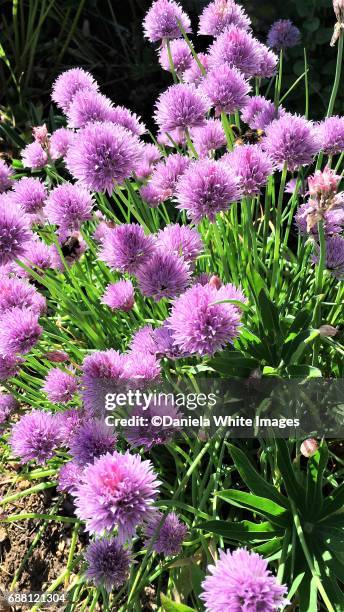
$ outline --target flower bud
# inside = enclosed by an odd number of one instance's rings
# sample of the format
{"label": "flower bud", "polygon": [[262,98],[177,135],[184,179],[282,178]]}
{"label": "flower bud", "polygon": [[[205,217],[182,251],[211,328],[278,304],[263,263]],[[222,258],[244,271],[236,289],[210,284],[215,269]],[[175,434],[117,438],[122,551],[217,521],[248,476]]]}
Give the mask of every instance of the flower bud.
{"label": "flower bud", "polygon": [[212,287],[218,290],[222,286],[222,282],[218,276],[214,275],[210,278],[210,279],[208,284]]}
{"label": "flower bud", "polygon": [[44,124],[40,126],[33,127],[33,130],[32,130],[35,141],[44,146],[47,144],[48,134],[48,132],[46,124]]}
{"label": "flower bud", "polygon": [[333,5],[334,11],[339,22],[343,22],[344,20],[344,0],[333,0]]}
{"label": "flower bud", "polygon": [[321,337],[334,337],[338,333],[338,329],[330,325],[325,324],[320,327],[318,331],[319,331]]}
{"label": "flower bud", "polygon": [[301,454],[305,457],[309,458],[313,456],[317,451],[319,446],[318,443],[315,439],[306,439],[301,445],[300,450]]}
{"label": "flower bud", "polygon": [[50,351],[44,354],[43,357],[49,361],[53,363],[62,363],[69,360],[69,358],[68,354],[63,351],[55,350],[57,351]]}

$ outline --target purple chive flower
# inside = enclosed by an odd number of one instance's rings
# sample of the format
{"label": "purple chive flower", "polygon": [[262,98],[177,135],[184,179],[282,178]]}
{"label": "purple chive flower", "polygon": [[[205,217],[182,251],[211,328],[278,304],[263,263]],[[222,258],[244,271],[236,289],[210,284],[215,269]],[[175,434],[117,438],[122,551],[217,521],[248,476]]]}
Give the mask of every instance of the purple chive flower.
{"label": "purple chive flower", "polygon": [[44,184],[38,179],[29,177],[25,177],[18,181],[17,181],[13,189],[13,199],[14,203],[22,207],[25,212],[31,214],[36,213],[42,210],[47,194]]}
{"label": "purple chive flower", "polygon": [[188,266],[182,258],[170,253],[156,252],[149,261],[141,266],[137,272],[137,277],[140,289],[144,296],[151,297],[157,302],[164,298],[173,298],[181,294],[190,283],[191,272]]}
{"label": "purple chive flower", "polygon": [[[203,73],[194,57],[190,67],[184,72],[183,77],[184,82],[190,84],[199,85],[203,78]],[[208,67],[208,54],[204,53],[198,53],[197,55],[199,61],[203,67],[204,71],[207,71]]]}
{"label": "purple chive flower", "polygon": [[49,459],[53,457],[55,450],[60,446],[60,440],[59,431],[56,425],[56,419],[51,413],[38,410],[34,410],[30,413],[26,414],[13,426],[10,441],[12,449],[14,455],[19,457],[23,463],[33,460],[40,464],[44,464]]}
{"label": "purple chive flower", "polygon": [[250,19],[242,7],[238,5],[232,0],[215,0],[205,7],[199,19],[199,27],[198,34],[203,35],[217,36],[220,34],[227,28],[232,25],[244,30],[250,30],[251,24],[251,20]]}
{"label": "purple chive flower", "polygon": [[4,381],[17,375],[21,364],[23,363],[23,359],[19,357],[12,355],[0,355],[0,381]]}
{"label": "purple chive flower", "polygon": [[88,189],[95,191],[107,192],[111,194],[116,184],[121,183],[131,175],[141,156],[139,139],[123,127],[110,122],[98,123],[96,122],[88,125],[79,131],[68,148],[66,156],[66,165],[72,176]]}
{"label": "purple chive flower", "polygon": [[156,352],[156,345],[154,337],[155,333],[151,325],[146,325],[135,332],[132,338],[129,348],[131,353],[148,353],[151,355],[155,356]]}
{"label": "purple chive flower", "polygon": [[226,137],[220,120],[216,119],[208,119],[204,126],[192,130],[191,134],[195,148],[199,156],[202,158],[208,157],[209,154],[213,155],[216,150],[226,146]]}
{"label": "purple chive flower", "polygon": [[215,114],[218,115],[222,112],[230,114],[245,107],[251,87],[242,74],[237,69],[226,64],[222,64],[213,69],[208,72],[201,85],[201,89],[210,100],[215,109]]}
{"label": "purple chive flower", "polygon": [[[326,255],[325,266],[337,280],[344,280],[344,238],[341,236],[333,236],[327,238],[326,243]],[[313,257],[313,262],[317,264],[319,263],[319,248],[317,244],[315,247],[315,253]]]}
{"label": "purple chive flower", "polygon": [[166,357],[166,358],[174,360],[187,356],[187,354],[183,352],[175,345],[174,338],[173,334],[171,330],[165,322],[161,327],[154,330],[154,341],[156,348],[156,354],[158,358]]}
{"label": "purple chive flower", "polygon": [[172,39],[181,37],[181,32],[178,26],[178,21],[180,22],[185,32],[191,32],[191,27],[190,20],[187,14],[182,9],[179,3],[178,3],[173,0],[156,0],[151,6],[146,15],[143,22],[144,36],[151,42],[156,42],[167,38]]}
{"label": "purple chive flower", "polygon": [[344,117],[335,116],[327,118],[317,126],[317,131],[320,137],[321,147],[325,154],[330,155],[335,155],[344,151]]}
{"label": "purple chive flower", "polygon": [[136,273],[139,266],[149,261],[153,254],[155,249],[154,240],[152,236],[146,236],[142,227],[137,224],[123,224],[107,232],[104,237],[99,255],[99,258],[106,263],[112,268],[123,272]]}
{"label": "purple chive flower", "polygon": [[197,230],[184,225],[174,224],[169,224],[162,230],[158,231],[156,245],[163,253],[171,253],[180,257],[188,264],[192,264],[203,251],[203,245],[201,237]]}
{"label": "purple chive flower", "polygon": [[301,116],[285,113],[282,117],[273,121],[266,129],[266,136],[262,142],[262,146],[271,158],[273,162],[281,170],[286,162],[289,170],[293,171],[304,165],[312,164],[313,158],[320,148],[320,143],[312,123]]}
{"label": "purple chive flower", "polygon": [[13,173],[11,168],[1,159],[0,160],[0,194],[3,193],[9,189],[10,189],[13,183]]}
{"label": "purple chive flower", "polygon": [[50,138],[49,149],[50,154],[52,159],[55,160],[65,156],[67,154],[68,148],[72,142],[76,134],[73,131],[66,128],[60,128],[53,132]]}
{"label": "purple chive flower", "polygon": [[139,117],[134,113],[125,107],[121,106],[115,106],[110,109],[109,116],[109,121],[125,128],[137,136],[143,135],[146,131],[145,125],[141,122]]}
{"label": "purple chive flower", "polygon": [[269,78],[275,75],[277,69],[278,61],[278,56],[270,49],[263,44],[257,41],[256,44],[257,48],[260,52],[260,60],[258,65],[255,71],[254,76],[264,78]]}
{"label": "purple chive flower", "polygon": [[203,592],[200,597],[205,602],[206,612],[222,612],[226,610],[246,610],[270,612],[274,612],[286,603],[285,596],[288,590],[285,586],[279,585],[276,578],[268,569],[268,562],[257,553],[247,551],[247,549],[239,549],[232,551],[220,551],[220,557],[216,564],[208,567],[209,574],[202,584]]}
{"label": "purple chive flower", "polygon": [[158,147],[150,143],[142,145],[142,158],[139,163],[138,167],[134,170],[136,175],[139,179],[144,179],[148,178],[151,174],[155,165],[161,158],[161,153]]}
{"label": "purple chive flower", "polygon": [[52,96],[53,101],[65,112],[68,110],[74,96],[79,90],[91,90],[96,92],[98,90],[98,86],[94,80],[92,75],[80,68],[75,68],[66,71],[59,75],[53,85]]}
{"label": "purple chive flower", "polygon": [[78,381],[72,374],[57,368],[52,368],[48,373],[45,379],[45,382],[42,388],[47,395],[50,402],[55,403],[67,403],[71,401],[78,388]]}
{"label": "purple chive flower", "polygon": [[73,184],[66,182],[54,188],[50,193],[45,205],[45,214],[50,223],[57,225],[59,234],[64,239],[73,232],[78,231],[82,223],[90,219],[93,205],[93,201],[92,197],[87,190],[77,184]]}
{"label": "purple chive flower", "polygon": [[[41,270],[45,270],[51,268],[55,268],[53,251],[54,245],[49,246],[37,238],[32,240],[25,245],[25,249],[23,254],[21,257],[22,262],[28,267],[35,270],[39,275]],[[19,266],[16,266],[16,275],[30,278],[30,272]]]}
{"label": "purple chive flower", "polygon": [[94,459],[111,452],[115,450],[117,438],[112,431],[103,420],[93,419],[91,420],[86,420],[74,433],[71,438],[70,445],[70,452],[75,462],[81,466],[94,462]]}
{"label": "purple chive flower", "polygon": [[121,310],[126,312],[132,309],[135,301],[133,283],[129,280],[121,280],[117,282],[108,285],[104,294],[101,301],[112,309],[115,310]]}
{"label": "purple chive flower", "polygon": [[111,531],[114,527],[118,526],[118,540],[122,543],[132,538],[138,524],[145,520],[157,495],[159,483],[153,471],[153,467],[150,461],[143,461],[138,455],[124,454],[115,451],[113,455],[109,453],[97,459],[84,469],[81,482],[75,494],[76,515],[82,520],[86,521],[86,530],[92,533],[101,533],[105,530]]}
{"label": "purple chive flower", "polygon": [[61,440],[63,446],[69,447],[71,439],[74,434],[84,421],[86,417],[85,413],[79,408],[73,408],[62,411],[56,414],[57,424],[59,429],[59,433]]}
{"label": "purple chive flower", "polygon": [[250,77],[256,74],[261,62],[261,49],[258,42],[247,32],[234,26],[231,26],[217,37],[209,49],[209,66],[215,68],[225,63],[236,68],[243,73],[244,77]]}
{"label": "purple chive flower", "polygon": [[58,476],[58,483],[57,490],[60,492],[70,493],[70,494],[74,493],[78,486],[80,482],[82,473],[82,468],[73,461],[69,461],[60,468]]}
{"label": "purple chive flower", "polygon": [[21,153],[22,161],[24,166],[33,169],[41,169],[47,164],[48,160],[48,156],[46,152],[40,144],[36,140],[26,146]]}
{"label": "purple chive flower", "polygon": [[177,428],[172,425],[154,425],[154,416],[166,416],[173,420],[171,421],[180,419],[182,415],[174,405],[167,400],[161,400],[157,406],[153,401],[147,406],[138,405],[130,410],[128,415],[130,418],[137,417],[138,419],[147,419],[148,425],[141,425],[139,420],[137,425],[126,429],[124,434],[129,444],[133,447],[143,447],[146,451],[151,449],[157,445],[164,445],[170,442],[175,436],[177,432]]}
{"label": "purple chive flower", "polygon": [[167,320],[169,327],[174,335],[175,343],[183,352],[204,355],[212,355],[217,351],[223,349],[226,344],[232,343],[239,333],[240,321],[240,314],[237,308],[229,303],[216,304],[219,300],[227,299],[214,288],[209,285],[203,285],[198,284],[190,288],[181,296],[173,302],[171,314]]}
{"label": "purple chive flower", "polygon": [[225,165],[212,160],[200,160],[191,164],[188,169],[180,179],[177,186],[176,195],[178,204],[177,207],[186,210],[188,215],[195,223],[199,223],[203,217],[207,217],[212,223],[215,219],[216,213],[228,209],[230,203],[236,200],[240,197],[240,190],[236,179],[228,170]]}
{"label": "purple chive flower", "polygon": [[268,177],[272,172],[272,164],[270,159],[266,153],[257,145],[245,145],[241,146],[237,146],[230,152],[220,159],[222,160],[238,179],[240,188],[245,196],[254,196],[259,194],[262,187],[266,184]]}
{"label": "purple chive flower", "polygon": [[[177,39],[171,41],[170,46],[170,50],[173,64],[175,71],[178,75],[182,75],[183,72],[191,67],[193,58],[190,49],[188,45],[184,39]],[[159,62],[163,69],[167,71],[171,71],[171,69],[167,47],[165,45],[161,47],[159,54]]]}
{"label": "purple chive flower", "polygon": [[85,558],[88,564],[85,574],[86,580],[90,581],[97,587],[103,586],[109,593],[114,588],[118,589],[124,584],[128,577],[131,563],[131,557],[129,551],[123,548],[115,538],[108,539],[103,539],[90,542],[85,552]]}
{"label": "purple chive flower", "polygon": [[196,90],[195,85],[181,84],[171,86],[158,97],[154,118],[161,131],[166,132],[179,128],[183,130],[203,125],[205,122],[205,115],[209,109],[210,103],[203,94]]}
{"label": "purple chive flower", "polygon": [[260,130],[265,130],[267,126],[275,120],[279,118],[284,111],[281,106],[277,112],[274,103],[262,96],[254,96],[249,98],[246,106],[242,111],[242,118],[244,122],[248,124],[251,129]]}
{"label": "purple chive flower", "polygon": [[178,154],[173,154],[168,156],[165,160],[158,163],[155,168],[150,179],[149,183],[141,188],[140,192],[142,196],[146,200],[149,205],[154,207],[171,198],[175,193],[177,182],[180,177],[186,170],[190,163],[190,159],[188,157]]}
{"label": "purple chive flower", "polygon": [[39,316],[43,313],[46,308],[46,300],[33,286],[18,278],[13,277],[11,278],[0,278],[0,314],[17,307],[29,310]]}
{"label": "purple chive flower", "polygon": [[[315,200],[310,199],[309,201],[301,205],[297,210],[295,216],[295,222],[298,229],[301,234],[306,235],[310,233],[314,236],[318,236],[318,228],[316,222],[310,229],[308,226],[308,219],[313,215],[317,215],[319,208]],[[335,208],[322,214],[323,224],[325,235],[328,236],[341,233],[344,226],[344,208]]]}
{"label": "purple chive flower", "polygon": [[285,20],[281,19],[273,23],[269,31],[267,39],[267,43],[269,47],[277,49],[279,51],[288,48],[296,46],[300,43],[301,39],[301,35],[299,29],[289,20]]}
{"label": "purple chive flower", "polygon": [[0,353],[5,356],[7,355],[24,354],[29,352],[33,346],[37,343],[42,332],[42,328],[38,323],[38,316],[30,310],[24,310],[17,307],[3,313],[0,318]]}
{"label": "purple chive flower", "polygon": [[11,414],[19,405],[16,399],[12,395],[0,393],[0,425],[4,423],[8,419]]}
{"label": "purple chive flower", "polygon": [[155,356],[148,353],[135,353],[131,351],[131,353],[125,356],[125,375],[128,388],[143,388],[160,381],[161,370],[159,362],[155,357]]}
{"label": "purple chive flower", "polygon": [[67,361],[69,361],[69,356],[65,351],[57,350],[53,350],[45,353],[44,356],[45,359],[53,363],[63,363]]}
{"label": "purple chive flower", "polygon": [[5,202],[0,202],[0,265],[2,266],[23,255],[26,245],[33,235],[30,232],[28,219],[20,208],[7,206]]}
{"label": "purple chive flower", "polygon": [[145,546],[147,548],[151,546],[154,551],[165,556],[173,556],[178,555],[181,551],[182,544],[187,535],[187,528],[185,524],[181,522],[174,512],[170,512],[165,516],[159,511],[157,511],[149,522],[145,526],[144,532],[146,537]]}
{"label": "purple chive flower", "polygon": [[82,398],[86,409],[92,416],[102,416],[105,410],[106,396],[109,393],[115,393],[122,387],[125,381],[125,377],[126,357],[113,349],[103,351],[97,351],[85,358],[83,364],[82,387],[83,385]]}
{"label": "purple chive flower", "polygon": [[96,91],[84,89],[77,92],[73,98],[66,113],[68,120],[68,127],[73,128],[80,128],[84,127],[89,123],[93,123],[99,121],[105,121],[110,120],[109,116],[112,104],[110,99]]}

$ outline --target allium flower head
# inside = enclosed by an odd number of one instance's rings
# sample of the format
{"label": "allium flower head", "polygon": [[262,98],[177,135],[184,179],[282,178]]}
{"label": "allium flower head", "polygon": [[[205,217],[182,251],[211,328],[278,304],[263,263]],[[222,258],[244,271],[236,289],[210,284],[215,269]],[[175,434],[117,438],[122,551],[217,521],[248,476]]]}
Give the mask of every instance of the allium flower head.
{"label": "allium flower head", "polygon": [[77,464],[73,461],[69,461],[60,468],[58,476],[58,484],[57,489],[59,492],[72,493],[76,490],[81,478],[82,472],[82,468]]}
{"label": "allium flower head", "polygon": [[27,213],[31,214],[36,213],[42,210],[47,194],[44,184],[38,179],[30,177],[25,177],[18,181],[17,181],[13,189],[13,201],[20,206]]}
{"label": "allium flower head", "polygon": [[97,351],[86,357],[83,363],[83,369],[82,382],[83,388],[82,397],[87,411],[94,416],[100,416],[104,414],[105,404],[105,397],[107,393],[112,393],[117,392],[125,380],[125,367],[126,365],[125,356],[112,349],[102,351]]}
{"label": "allium flower head", "polygon": [[197,55],[199,61],[203,67],[204,70],[202,71],[199,65],[193,57],[192,62],[190,67],[184,72],[183,77],[183,81],[189,84],[199,85],[202,80],[204,75],[203,72],[208,70],[208,54],[204,53],[198,53]]}
{"label": "allium flower head", "polygon": [[23,363],[23,359],[19,357],[12,355],[4,355],[0,354],[0,381],[6,380],[14,376],[18,373],[20,365]]}
{"label": "allium flower head", "polygon": [[161,131],[168,132],[178,128],[183,130],[203,125],[205,122],[205,113],[209,110],[210,104],[206,97],[196,90],[195,86],[187,84],[177,84],[171,86],[164,92],[159,97],[156,104],[156,109],[154,118]]}
{"label": "allium flower head", "polygon": [[63,446],[69,447],[71,439],[74,434],[81,425],[85,420],[86,416],[85,412],[79,408],[72,408],[63,411],[56,414],[57,424],[62,442]]}
{"label": "allium flower head", "polygon": [[208,50],[209,56],[209,66],[215,68],[225,63],[238,69],[246,77],[250,77],[256,74],[259,69],[262,56],[260,45],[249,33],[235,26],[230,26],[221,34],[216,39]]}
{"label": "allium flower head", "polygon": [[318,229],[317,222],[313,223],[309,223],[315,218],[321,217],[323,221],[323,227],[325,235],[328,236],[341,233],[344,226],[344,208],[334,208],[325,212],[319,213],[319,207],[317,201],[309,198],[309,201],[301,205],[297,210],[295,216],[295,223],[300,233],[304,235],[310,234],[314,236],[318,236]]}
{"label": "allium flower head", "polygon": [[151,384],[155,384],[160,381],[161,371],[159,362],[153,354],[135,352],[131,351],[128,355],[125,356],[125,373],[127,388],[133,389],[146,388]]}
{"label": "allium flower head", "polygon": [[49,136],[48,129],[45,123],[41,125],[33,127],[32,132],[34,139],[44,147],[48,144]]}
{"label": "allium flower head", "polygon": [[75,135],[73,131],[66,128],[59,128],[53,132],[50,138],[49,149],[50,154],[52,159],[55,160],[66,156],[68,148],[72,142]]}
{"label": "allium flower head", "polygon": [[106,425],[105,421],[97,419],[87,420],[79,426],[71,437],[70,444],[70,452],[75,462],[81,466],[94,462],[94,459],[111,452],[115,450],[117,439],[111,428]]}
{"label": "allium flower head", "polygon": [[21,153],[22,161],[24,166],[33,169],[40,169],[44,167],[48,161],[48,156],[46,152],[41,145],[36,140],[26,146]]}
{"label": "allium flower head", "polygon": [[154,337],[154,331],[151,325],[146,325],[135,332],[133,336],[129,346],[130,352],[135,353],[148,353],[155,356],[156,352],[156,345]]}
{"label": "allium flower head", "polygon": [[52,97],[53,101],[65,112],[68,110],[74,96],[79,90],[87,90],[98,91],[98,86],[92,76],[92,75],[80,68],[75,68],[62,72],[53,84]]}
{"label": "allium flower head", "polygon": [[[41,240],[37,238],[32,240],[25,244],[25,249],[21,259],[28,268],[35,269],[36,273],[40,274],[40,271],[55,267],[54,262],[53,245],[48,246]],[[30,272],[18,266],[16,268],[16,275],[24,277],[31,277]]]}
{"label": "allium flower head", "polygon": [[92,541],[88,546],[85,553],[85,558],[88,564],[85,574],[86,580],[90,581],[97,587],[103,586],[109,593],[114,588],[118,589],[124,584],[129,574],[131,559],[129,551],[123,548],[115,538],[103,539]]}
{"label": "allium flower head", "polygon": [[140,144],[137,137],[121,126],[110,122],[100,123],[96,122],[88,125],[79,131],[68,148],[66,156],[66,165],[72,176],[88,189],[92,191],[107,191],[111,194],[116,184],[121,183],[130,176],[141,157]]}
{"label": "allium flower head", "polygon": [[111,531],[114,527],[118,527],[118,538],[120,543],[127,541],[134,535],[136,527],[145,520],[157,495],[159,482],[155,476],[151,462],[142,460],[138,455],[124,454],[115,451],[113,455],[109,453],[95,460],[93,464],[88,465],[83,472],[82,480],[75,494],[76,513],[79,518],[86,521],[86,529],[92,533],[101,533],[105,530]]}
{"label": "allium flower head", "polygon": [[173,302],[171,314],[167,321],[175,340],[175,344],[185,353],[197,353],[201,355],[211,355],[233,341],[238,336],[240,323],[240,314],[237,308],[229,303],[216,304],[224,298],[217,290],[209,285],[203,285],[197,284],[189,289],[181,296]]}
{"label": "allium flower head", "polygon": [[42,388],[47,395],[50,402],[55,403],[67,403],[71,401],[78,388],[78,382],[75,376],[58,368],[53,368],[49,370]]}
{"label": "allium flower head", "polygon": [[241,73],[237,69],[226,64],[222,64],[213,69],[208,72],[201,85],[201,89],[210,100],[215,109],[215,113],[218,115],[222,112],[230,114],[245,107],[248,99],[248,94],[251,88],[249,84]]}
{"label": "allium flower head", "polygon": [[115,106],[110,109],[109,116],[109,120],[113,123],[117,124],[125,128],[137,136],[143,135],[146,131],[145,125],[141,122],[139,117],[124,106]]}
{"label": "allium flower head", "polygon": [[32,235],[29,229],[29,219],[24,215],[23,210],[16,206],[10,207],[5,204],[5,202],[0,202],[0,265],[4,265],[23,255],[26,245],[31,239]]}
{"label": "allium flower head", "polygon": [[260,58],[259,65],[255,71],[254,76],[264,78],[269,78],[276,74],[278,62],[278,56],[270,49],[263,44],[257,42],[257,48],[260,52]]}
{"label": "allium flower head", "polygon": [[184,225],[174,224],[169,224],[162,230],[158,231],[156,245],[163,253],[172,253],[182,258],[186,263],[191,264],[196,260],[203,250],[203,244],[200,235],[196,229]]}
{"label": "allium flower head", "polygon": [[279,118],[283,112],[281,108],[277,111],[274,103],[262,96],[254,96],[249,98],[245,107],[242,111],[242,118],[244,122],[248,124],[251,129],[263,130],[274,120]]}
{"label": "allium flower head", "polygon": [[150,143],[142,145],[142,158],[139,163],[138,167],[134,170],[136,175],[139,179],[144,179],[148,178],[151,174],[155,165],[161,158],[161,153],[158,147]]}
{"label": "allium flower head", "polygon": [[301,116],[285,113],[282,117],[273,121],[266,129],[266,136],[262,142],[262,146],[271,158],[274,164],[279,168],[283,168],[285,162],[289,170],[293,171],[297,169],[301,166],[310,164],[313,160],[314,155],[319,151],[320,145],[317,135],[312,123]]}
{"label": "allium flower head", "polygon": [[301,35],[299,29],[289,20],[285,20],[281,19],[273,23],[270,29],[268,34],[267,43],[269,47],[277,49],[279,51],[282,49],[293,47],[300,44],[301,39]]}
{"label": "allium flower head", "polygon": [[[326,241],[326,255],[325,266],[337,280],[344,280],[344,238],[341,236],[334,236],[332,237],[328,237]],[[318,264],[319,260],[319,248],[317,244],[315,247],[315,253],[313,257],[313,262]]]}
{"label": "allium flower head", "polygon": [[105,96],[94,90],[83,89],[77,92],[74,96],[70,104],[66,113],[68,120],[68,126],[71,128],[81,128],[90,123],[98,121],[105,121],[109,120],[109,115],[112,104],[110,100]]}
{"label": "allium flower head", "polygon": [[42,328],[38,323],[38,316],[30,310],[25,310],[17,307],[3,313],[0,318],[0,353],[5,356],[8,355],[23,354],[28,353],[37,342],[42,332]]}
{"label": "allium flower head", "polygon": [[144,35],[151,42],[156,42],[168,38],[172,39],[181,37],[181,32],[178,26],[178,21],[180,22],[185,32],[191,32],[191,27],[190,20],[187,14],[182,9],[179,3],[178,3],[173,0],[155,0],[148,11],[143,21]]}
{"label": "allium flower head", "polygon": [[178,153],[170,155],[164,160],[157,164],[147,185],[141,188],[140,193],[150,206],[154,207],[171,198],[175,193],[177,182],[190,164],[190,159]]}
{"label": "allium flower head", "polygon": [[179,180],[176,193],[178,208],[186,210],[189,217],[196,223],[200,222],[203,217],[207,217],[211,221],[215,220],[216,213],[227,210],[231,202],[237,200],[240,196],[240,191],[237,180],[224,164],[211,160],[200,160],[191,164],[188,169]]}
{"label": "allium flower head", "polygon": [[188,266],[182,258],[176,255],[159,251],[155,253],[148,262],[140,266],[137,272],[137,278],[141,292],[147,297],[152,297],[155,301],[159,301],[164,298],[174,298],[184,291],[190,283],[191,272]]}
{"label": "allium flower head", "polygon": [[230,152],[220,159],[227,164],[239,181],[239,185],[242,191],[245,196],[253,196],[259,194],[262,187],[266,184],[268,177],[272,172],[272,164],[267,154],[257,145],[244,145],[237,146]]}
{"label": "allium flower head", "polygon": [[156,348],[155,352],[158,358],[166,357],[166,358],[174,360],[184,357],[188,356],[185,352],[181,351],[175,344],[173,333],[166,322],[162,326],[154,330],[154,343]]}
{"label": "allium flower head", "polygon": [[87,220],[91,219],[91,213],[93,205],[93,201],[92,197],[86,189],[76,184],[66,182],[52,189],[46,202],[45,211],[46,216],[51,224],[56,224],[59,228],[59,234],[64,238],[68,237],[73,232],[79,230],[82,223]]}
{"label": "allium flower head", "polygon": [[200,16],[198,33],[202,35],[218,36],[220,34],[227,28],[232,25],[244,30],[250,30],[251,24],[251,20],[250,19],[242,7],[238,5],[232,0],[215,0],[206,6]]}
{"label": "allium flower head", "polygon": [[200,597],[205,602],[206,612],[222,612],[227,609],[236,612],[244,610],[251,611],[274,612],[285,604],[286,587],[278,584],[277,580],[268,569],[267,561],[257,553],[247,551],[240,548],[231,552],[220,551],[220,557],[214,566],[208,566],[209,574],[202,584],[203,592]]}
{"label": "allium flower head", "polygon": [[154,237],[145,235],[143,228],[137,224],[123,224],[107,232],[104,237],[99,255],[99,258],[106,263],[112,268],[123,272],[136,273],[139,266],[149,261],[155,249]]}
{"label": "allium flower head", "polygon": [[129,280],[120,280],[115,283],[108,285],[104,294],[102,298],[102,302],[114,310],[118,310],[127,311],[131,310],[134,304],[135,299],[134,294],[134,288],[132,282]]}
{"label": "allium flower head", "polygon": [[0,193],[2,193],[6,191],[11,188],[13,181],[13,177],[12,179],[13,174],[12,170],[1,158],[0,161]]}
{"label": "allium flower head", "polygon": [[0,425],[4,423],[8,418],[11,414],[19,405],[17,401],[13,395],[0,393]]}
{"label": "allium flower head", "polygon": [[173,512],[168,513],[165,517],[161,512],[157,511],[149,522],[146,524],[144,532],[146,537],[145,546],[147,549],[150,545],[154,551],[165,556],[174,556],[180,553],[182,544],[187,535],[187,529],[185,524],[181,522],[175,513]]}
{"label": "allium flower head", "polygon": [[46,307],[46,300],[33,286],[22,280],[16,277],[8,278],[0,278],[0,314],[17,307],[29,310],[38,315],[42,314]]}
{"label": "allium flower head", "polygon": [[131,409],[128,415],[130,418],[135,417],[148,419],[148,426],[140,424],[139,420],[136,426],[127,428],[124,435],[129,443],[132,447],[138,447],[143,446],[145,450],[149,450],[157,445],[163,445],[169,443],[175,436],[177,429],[174,425],[154,425],[154,416],[165,416],[177,421],[183,416],[178,411],[177,407],[167,400],[161,399],[158,405],[153,401],[147,406],[138,405]]}
{"label": "allium flower head", "polygon": [[24,415],[13,427],[10,442],[14,455],[19,457],[23,463],[33,460],[40,464],[44,464],[49,459],[53,456],[56,449],[60,444],[59,430],[56,425],[56,419],[51,413],[38,410],[33,410],[32,412]]}
{"label": "allium flower head", "polygon": [[324,121],[318,124],[317,129],[321,143],[321,149],[328,155],[335,155],[344,151],[344,117],[335,116],[324,119]]}
{"label": "allium flower head", "polygon": [[[184,39],[176,39],[171,41],[170,46],[171,57],[175,71],[178,75],[182,75],[183,72],[191,67],[193,58],[189,47]],[[171,71],[171,69],[167,46],[163,45],[160,50],[159,55],[159,62],[163,69],[167,71]]]}
{"label": "allium flower head", "polygon": [[313,175],[308,178],[309,194],[319,199],[322,197],[332,197],[336,194],[338,186],[341,181],[342,177],[340,175],[336,175],[334,171],[330,168],[327,165],[323,171],[317,170],[314,175]]}
{"label": "allium flower head", "polygon": [[193,143],[198,154],[201,158],[208,157],[209,154],[213,154],[216,150],[226,146],[226,137],[220,120],[216,119],[208,119],[203,127],[193,128],[192,132],[191,132]]}

